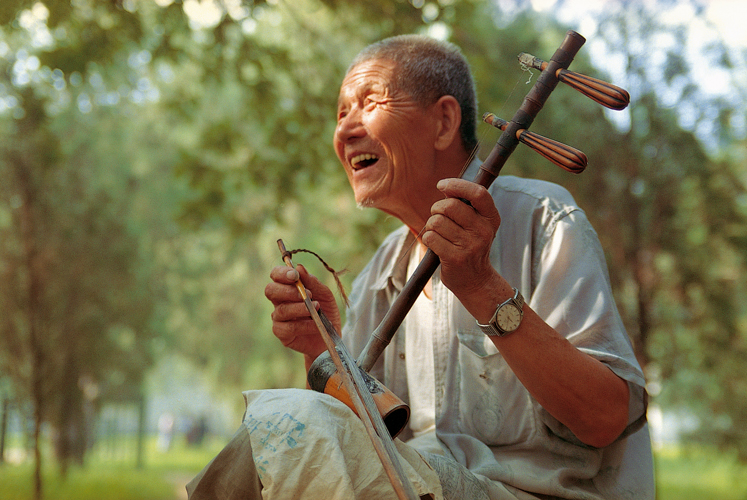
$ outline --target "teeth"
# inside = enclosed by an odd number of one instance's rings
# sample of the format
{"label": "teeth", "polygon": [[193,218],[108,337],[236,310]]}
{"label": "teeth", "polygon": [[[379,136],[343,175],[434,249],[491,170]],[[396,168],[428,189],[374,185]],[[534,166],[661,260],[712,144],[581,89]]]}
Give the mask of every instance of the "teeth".
{"label": "teeth", "polygon": [[351,159],[351,164],[354,166],[361,162],[361,161],[370,160],[374,160],[378,159],[378,156],[371,154],[365,153],[356,156]]}

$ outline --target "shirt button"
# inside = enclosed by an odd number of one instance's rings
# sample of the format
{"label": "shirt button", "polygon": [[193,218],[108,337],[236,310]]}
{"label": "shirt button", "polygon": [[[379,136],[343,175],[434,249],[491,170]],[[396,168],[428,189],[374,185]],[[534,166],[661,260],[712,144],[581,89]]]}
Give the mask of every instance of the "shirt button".
{"label": "shirt button", "polygon": [[405,358],[405,353],[400,353],[399,356],[400,359],[404,360]]}

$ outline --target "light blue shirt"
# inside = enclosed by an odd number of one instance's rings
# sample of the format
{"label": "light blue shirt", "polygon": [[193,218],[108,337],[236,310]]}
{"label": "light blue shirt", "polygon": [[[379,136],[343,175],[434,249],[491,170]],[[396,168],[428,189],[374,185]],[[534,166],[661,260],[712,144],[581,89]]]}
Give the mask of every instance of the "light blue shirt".
{"label": "light blue shirt", "polygon": [[[629,426],[622,438],[602,450],[582,444],[569,429],[546,412],[520,383],[488,337],[477,327],[474,319],[440,280],[437,271],[433,278],[434,329],[433,334],[433,380],[408,381],[405,351],[405,327],[401,327],[371,373],[405,401],[409,401],[409,386],[434,384],[436,435],[443,451],[485,481],[491,498],[507,498],[506,491],[520,490],[565,498],[607,499],[654,499],[653,464],[649,434],[645,419],[645,381],[612,296],[605,259],[598,238],[584,213],[564,188],[547,182],[500,175],[489,189],[503,218],[491,251],[491,261],[500,274],[522,293],[530,307],[578,349],[601,361],[628,383],[630,389]],[[405,226],[389,235],[354,283],[343,336],[353,355],[357,357],[404,284],[413,237]],[[399,437],[405,441],[409,437],[407,428]]]}

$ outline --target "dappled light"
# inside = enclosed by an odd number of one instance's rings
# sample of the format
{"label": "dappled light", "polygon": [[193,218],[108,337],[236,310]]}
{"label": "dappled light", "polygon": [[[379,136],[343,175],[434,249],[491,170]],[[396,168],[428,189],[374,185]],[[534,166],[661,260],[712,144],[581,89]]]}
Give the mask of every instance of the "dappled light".
{"label": "dappled light", "polygon": [[[271,304],[263,297],[271,268],[282,263],[275,241],[317,252],[335,269],[348,269],[341,282],[348,289],[377,247],[400,222],[377,211],[358,208],[332,147],[338,88],[353,56],[370,42],[395,34],[422,33],[460,45],[475,74],[480,111],[510,119],[539,72],[519,64],[515,56],[523,51],[547,60],[569,28],[588,38],[571,69],[609,81],[629,91],[631,103],[625,111],[608,111],[562,84],[534,125],[534,132],[581,150],[589,159],[585,173],[573,177],[522,145],[510,159],[505,174],[549,180],[565,186],[588,215],[604,248],[620,313],[649,382],[661,500],[687,499],[681,484],[706,485],[713,498],[744,498],[747,473],[747,377],[742,366],[747,352],[747,46],[743,1],[607,2],[570,1],[464,0],[344,2],[329,0],[130,0],[111,2],[2,0],[0,20],[0,499],[97,498],[155,500],[186,498],[183,487],[221,448],[239,425],[244,409],[243,390],[306,386],[302,357],[283,348],[272,333]],[[306,253],[293,258],[334,289],[333,276]],[[488,153],[499,132],[480,123],[481,157]],[[682,474],[695,464],[714,468],[709,482],[696,483],[697,470]]]}

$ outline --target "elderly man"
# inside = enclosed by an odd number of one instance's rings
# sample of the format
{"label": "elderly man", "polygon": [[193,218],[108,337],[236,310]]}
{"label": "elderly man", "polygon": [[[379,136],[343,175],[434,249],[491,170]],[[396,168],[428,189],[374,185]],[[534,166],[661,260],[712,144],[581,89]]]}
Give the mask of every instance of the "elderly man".
{"label": "elderly man", "polygon": [[[422,497],[454,499],[522,499],[541,498],[594,499],[654,498],[652,457],[645,417],[645,382],[614,304],[600,244],[584,213],[563,188],[544,182],[501,175],[489,189],[458,178],[466,165],[471,179],[480,163],[470,159],[476,147],[475,92],[468,65],[456,47],[420,35],[390,38],[366,48],[353,62],[340,87],[334,145],[360,207],[375,207],[401,220],[404,226],[387,237],[354,284],[342,338],[357,356],[428,247],[440,257],[441,265],[371,374],[411,405],[411,421],[396,443],[413,483]],[[194,498],[229,498],[230,487],[275,498],[393,498],[393,492],[354,413],[329,396],[301,390],[245,392],[248,405],[243,425],[233,442],[190,486]],[[274,305],[273,332],[286,346],[304,354],[307,368],[326,349],[294,285],[299,274],[315,303],[340,330],[340,315],[331,291],[299,265],[299,271],[280,266],[273,269],[265,294]],[[245,479],[236,482],[229,470],[238,468]]]}

